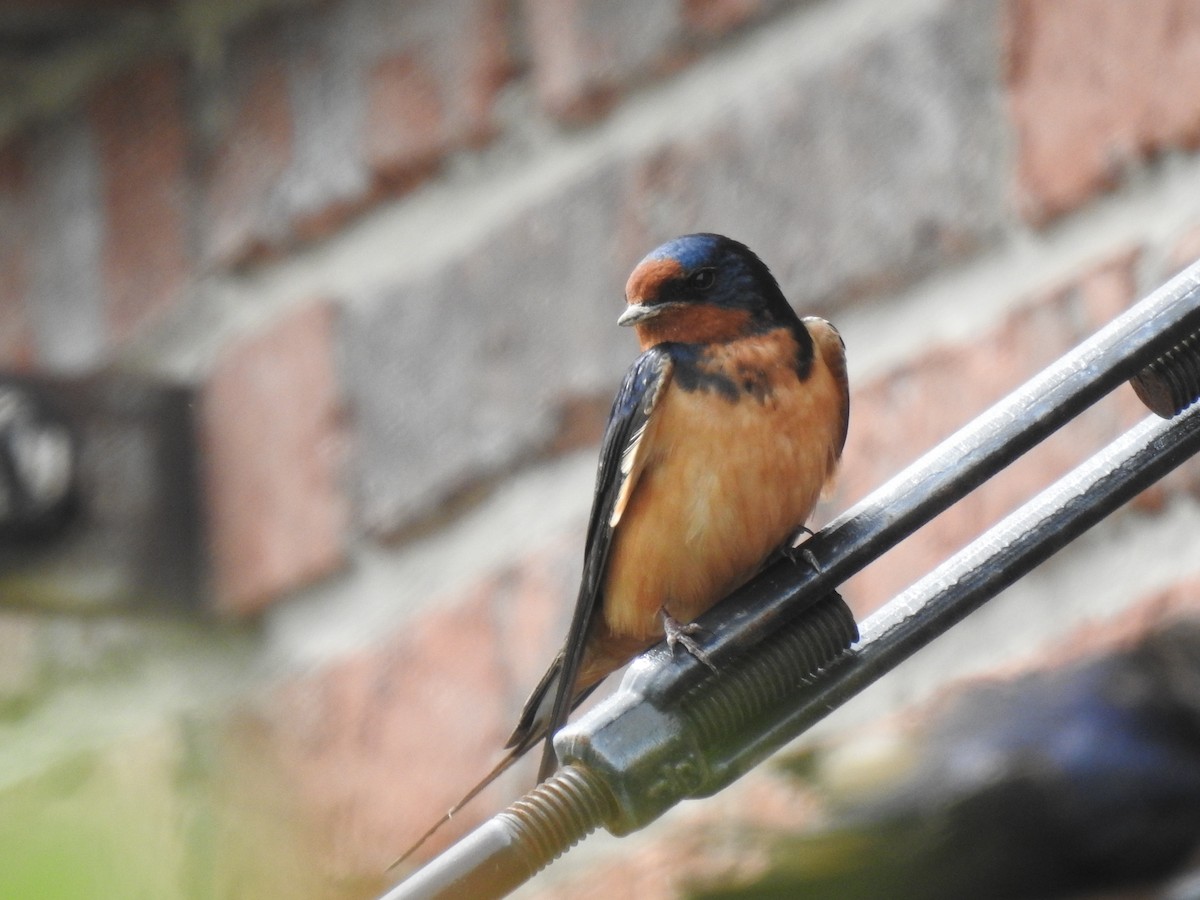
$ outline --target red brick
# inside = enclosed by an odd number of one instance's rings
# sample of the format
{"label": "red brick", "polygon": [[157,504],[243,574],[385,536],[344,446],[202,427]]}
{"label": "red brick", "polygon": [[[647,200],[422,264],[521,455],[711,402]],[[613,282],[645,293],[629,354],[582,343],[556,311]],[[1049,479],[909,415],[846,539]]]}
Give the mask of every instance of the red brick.
{"label": "red brick", "polygon": [[264,333],[232,345],[220,359],[204,391],[201,411],[203,456],[218,608],[238,616],[258,611],[282,594],[329,574],[342,564],[348,509],[340,484],[344,442],[342,416],[331,349],[334,314],[332,306],[319,303],[293,314]]}
{"label": "red brick", "polygon": [[29,228],[26,214],[28,174],[24,145],[18,141],[0,148],[0,368],[21,369],[29,367],[33,361],[32,331],[26,306],[29,294],[30,263]]}
{"label": "red brick", "polygon": [[1008,77],[1011,111],[1017,135],[1019,204],[1024,215],[1036,224],[1077,207],[1115,183],[1127,167],[1164,148],[1195,145],[1200,137],[1200,6],[1191,0],[1154,0],[1133,4],[1117,0],[1065,0],[1055,3],[1013,0],[1008,4]]}
{"label": "red brick", "polygon": [[368,105],[366,135],[366,158],[375,178],[388,187],[402,186],[427,171],[448,152],[460,147],[480,144],[494,133],[493,112],[495,97],[513,69],[506,30],[508,7],[506,0],[473,0],[457,13],[453,30],[437,43],[408,36],[403,9],[399,11],[395,31],[401,38],[397,45],[383,52],[370,66],[367,79]]}
{"label": "red brick", "polygon": [[[931,348],[925,355],[853,391],[850,433],[843,461],[843,475],[832,508],[843,508],[872,490],[1101,327],[1136,298],[1134,275],[1137,253],[1128,250],[1096,265],[1073,281],[1027,301],[991,333],[963,345]],[[1146,415],[1128,387],[1122,387],[899,545],[880,562],[853,579],[846,598],[863,615],[885,601]]]}
{"label": "red brick", "polygon": [[264,234],[262,224],[263,211],[270,203],[272,194],[289,165],[293,150],[293,121],[284,60],[279,46],[268,38],[255,37],[234,45],[232,51],[236,56],[233,75],[227,81],[218,123],[219,137],[206,174],[207,252],[225,263],[236,263],[259,252],[266,246],[277,241],[279,236]]}
{"label": "red brick", "polygon": [[763,0],[683,0],[683,14],[686,22],[691,28],[700,33],[710,35],[721,35],[731,31],[748,22],[762,13],[765,5]]}
{"label": "red brick", "polygon": [[628,87],[679,69],[715,39],[761,17],[781,4],[776,0],[686,0],[682,3],[658,1],[639,4],[615,4],[599,0],[524,0],[534,80],[541,102],[552,114],[569,122],[588,121],[608,111]]}
{"label": "red brick", "polygon": [[106,220],[103,255],[107,320],[111,338],[118,341],[134,333],[176,302],[189,272],[186,212],[188,208],[187,162],[188,138],[182,91],[183,67],[178,60],[154,60],[105,85],[90,99],[89,114],[96,139]]}
{"label": "red brick", "polygon": [[209,255],[225,264],[237,264],[296,244],[323,238],[380,200],[419,183],[449,152],[482,143],[494,134],[494,98],[512,71],[507,25],[509,0],[421,0],[411,3],[365,0],[352,4],[325,4],[265,20],[230,43],[224,72],[208,90],[209,119],[216,136],[208,175]]}
{"label": "red brick", "polygon": [[636,5],[611,4],[600,0],[525,0],[534,79],[541,101],[552,114],[570,121],[584,121],[606,112],[616,100],[622,88],[670,66],[680,51],[683,25],[677,5],[660,0]]}
{"label": "red brick", "polygon": [[425,165],[442,154],[446,145],[444,133],[445,109],[438,82],[432,72],[413,54],[397,54],[376,64],[370,75],[367,151],[373,167],[382,172]]}
{"label": "red brick", "polygon": [[517,70],[509,35],[512,1],[508,0],[479,0],[471,18],[470,38],[472,42],[461,99],[463,116],[468,125],[465,138],[468,143],[477,143],[494,133],[494,105],[500,91]]}

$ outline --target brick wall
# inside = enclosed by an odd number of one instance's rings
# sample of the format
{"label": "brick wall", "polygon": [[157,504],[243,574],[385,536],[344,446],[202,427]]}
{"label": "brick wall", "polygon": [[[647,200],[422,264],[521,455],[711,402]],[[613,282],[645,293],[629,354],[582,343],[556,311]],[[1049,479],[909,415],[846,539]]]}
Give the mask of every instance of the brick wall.
{"label": "brick wall", "polygon": [[[238,682],[238,752],[272,763],[315,850],[305,856],[333,896],[371,893],[382,865],[489,765],[527,691],[562,638],[575,588],[598,438],[610,395],[636,347],[615,321],[628,268],[661,239],[692,230],[718,230],[750,243],[770,265],[798,310],[830,316],[847,338],[854,400],[842,482],[823,519],[853,502],[1200,254],[1200,13],[1191,0],[1027,2],[1023,0],[701,0],[605,4],[596,0],[277,0],[190,16],[172,4],[113,2],[93,10],[96,28],[71,31],[58,14],[31,10],[21,27],[59,40],[56,60],[25,60],[0,116],[0,371],[56,375],[123,369],[194,388],[213,608],[236,633],[244,660],[270,660],[278,677]],[[863,615],[1139,418],[1143,411],[1124,389],[851,582],[846,596]],[[1055,564],[1080,580],[1131,531],[1168,535],[1198,502],[1200,468],[1189,465]],[[655,835],[702,833],[708,813],[678,817],[613,851],[636,859],[620,877],[641,896],[674,896],[686,875],[687,854],[666,854]],[[1150,553],[1141,578],[1096,588],[1103,615],[1115,616],[1196,573],[1200,553]],[[0,681],[24,696],[49,697],[34,619],[0,610],[0,640],[26,647]],[[1069,610],[1033,610],[1009,650],[1033,655],[1095,614],[1081,598]],[[447,831],[455,834],[527,785],[528,771],[504,781]],[[585,896],[567,861],[529,896]],[[759,784],[713,808],[744,819],[770,789]],[[229,640],[220,627],[200,640]]]}

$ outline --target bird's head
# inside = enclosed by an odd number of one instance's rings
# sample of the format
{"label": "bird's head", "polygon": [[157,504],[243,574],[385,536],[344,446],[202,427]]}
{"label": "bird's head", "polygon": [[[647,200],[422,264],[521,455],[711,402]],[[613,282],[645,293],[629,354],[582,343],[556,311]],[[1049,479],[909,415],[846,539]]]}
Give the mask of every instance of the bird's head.
{"label": "bird's head", "polygon": [[626,285],[627,308],[618,320],[618,324],[635,326],[643,349],[669,340],[684,343],[709,343],[722,342],[787,323],[796,317],[766,265],[745,245],[718,234],[689,234],[667,242],[648,254],[634,269]]}

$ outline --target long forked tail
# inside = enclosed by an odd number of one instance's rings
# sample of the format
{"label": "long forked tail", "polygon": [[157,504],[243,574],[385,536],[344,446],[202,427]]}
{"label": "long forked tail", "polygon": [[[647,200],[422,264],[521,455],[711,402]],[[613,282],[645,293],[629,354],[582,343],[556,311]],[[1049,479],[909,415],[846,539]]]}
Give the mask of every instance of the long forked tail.
{"label": "long forked tail", "polygon": [[563,658],[561,652],[555,659],[527,700],[515,729],[505,745],[509,752],[476,784],[440,818],[436,821],[399,857],[388,868],[389,872],[406,860],[455,815],[512,766],[546,735],[551,705],[555,694]]}
{"label": "long forked tail", "polygon": [[538,740],[535,739],[511,749],[490,772],[486,775],[440,818],[433,823],[413,844],[388,867],[387,872],[391,871],[404,862],[444,825],[448,822],[472,800],[520,759]]}
{"label": "long forked tail", "polygon": [[509,748],[522,747],[527,749],[540,740],[545,739],[545,746],[538,774],[538,782],[544,781],[555,771],[557,760],[553,746],[551,728],[555,731],[565,722],[566,715],[577,708],[600,683],[595,683],[578,692],[567,701],[560,722],[554,723],[555,705],[565,660],[565,651],[561,651],[556,657],[527,700],[517,725],[505,746]]}

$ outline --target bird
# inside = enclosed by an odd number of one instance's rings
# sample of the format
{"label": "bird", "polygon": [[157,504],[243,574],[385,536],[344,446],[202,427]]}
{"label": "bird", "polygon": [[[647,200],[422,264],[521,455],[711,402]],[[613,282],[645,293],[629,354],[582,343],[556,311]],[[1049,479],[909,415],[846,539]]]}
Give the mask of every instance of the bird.
{"label": "bird", "polygon": [[565,643],[526,702],[499,764],[392,866],[404,860],[446,821],[536,744],[545,742],[538,779],[545,780],[558,765],[552,740],[571,712],[611,673],[664,638],[674,653],[679,646],[714,668],[695,639],[695,619],[783,553],[789,553],[814,507],[835,480],[848,429],[849,395],[844,344],[837,330],[823,318],[797,316],[766,264],[746,245],[717,233],[695,233],[672,239],[649,253],[635,266],[625,286],[626,308],[616,322],[635,330],[641,351],[622,381],[604,432],[586,537],[581,583]]}

